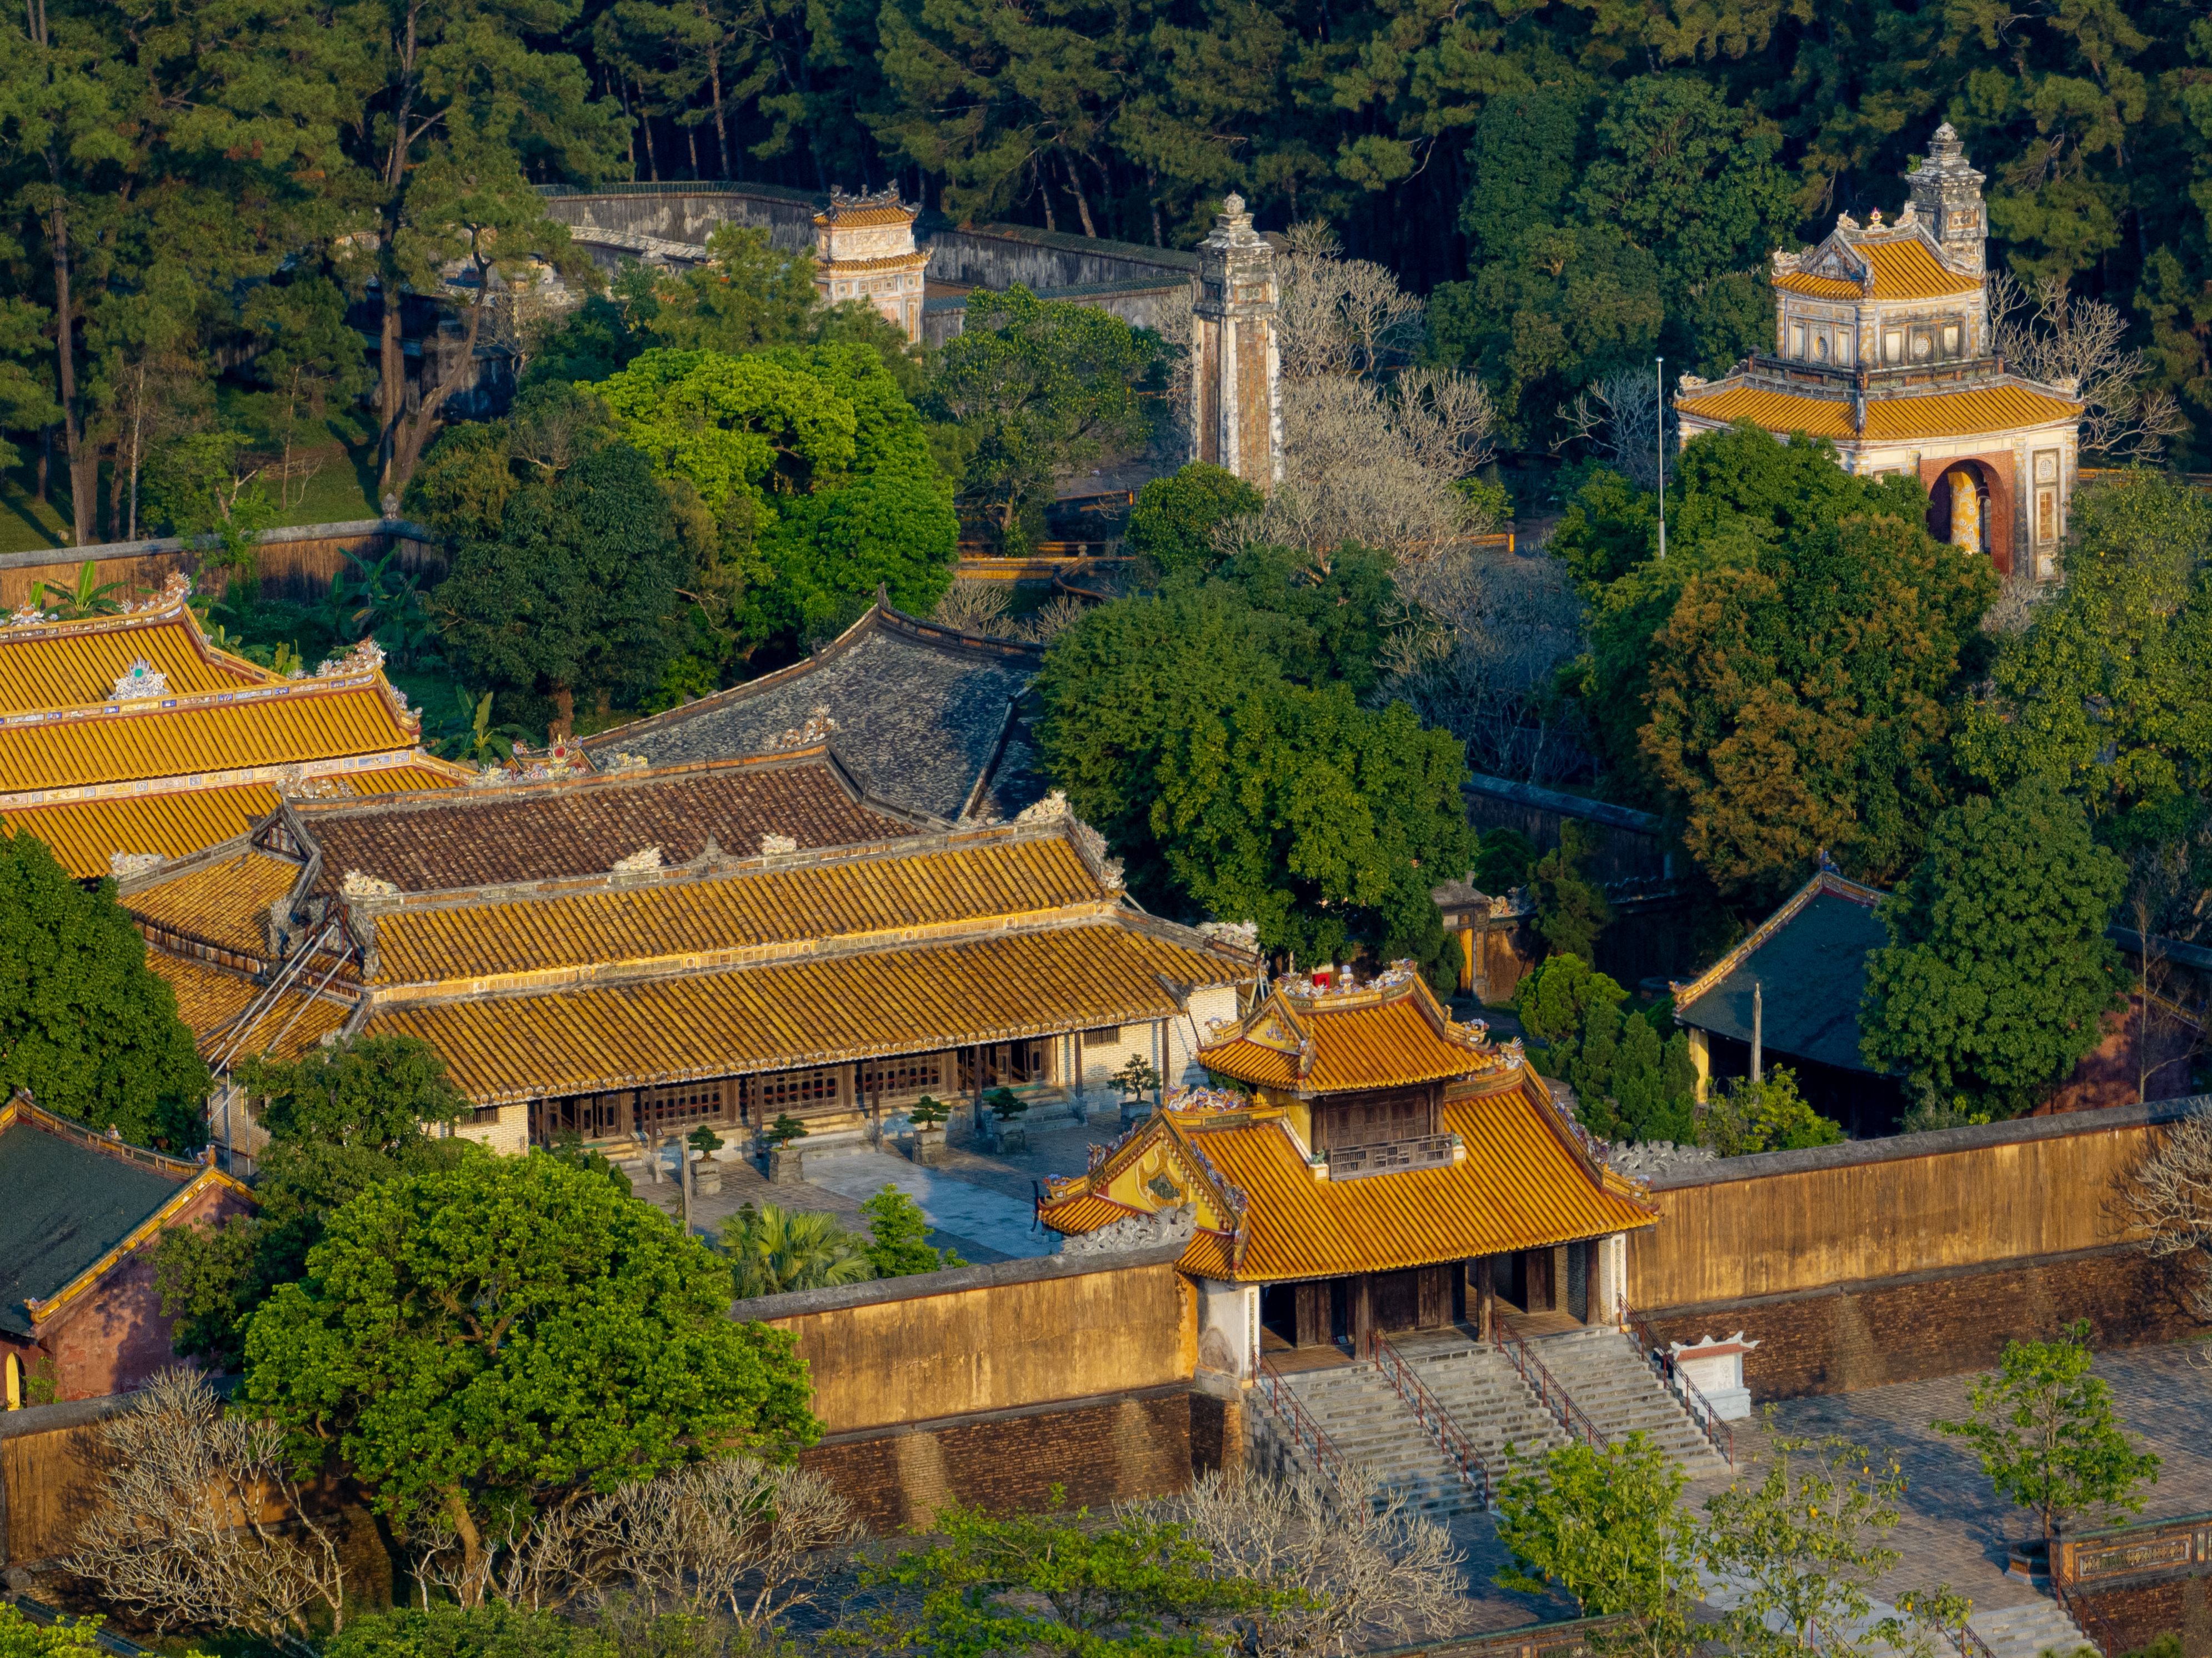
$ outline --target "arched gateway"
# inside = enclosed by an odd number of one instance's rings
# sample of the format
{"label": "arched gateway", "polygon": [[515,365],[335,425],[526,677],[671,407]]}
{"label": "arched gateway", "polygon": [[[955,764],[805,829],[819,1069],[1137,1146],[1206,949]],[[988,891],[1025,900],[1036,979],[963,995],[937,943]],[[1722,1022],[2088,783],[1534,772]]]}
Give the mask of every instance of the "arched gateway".
{"label": "arched gateway", "polygon": [[1895,223],[1885,226],[1878,211],[1863,228],[1846,215],[1819,247],[1773,257],[1778,327],[1773,354],[1754,355],[1717,381],[1683,375],[1676,404],[1683,440],[1745,420],[1782,438],[1798,432],[1833,440],[1842,465],[1858,475],[1913,474],[1929,492],[1930,533],[1991,557],[2001,572],[2051,576],[2075,477],[2079,404],[2071,385],[2045,386],[2008,372],[1993,349],[1984,279],[1987,223],[1981,183],[1948,123],[1935,133],[1929,158],[1907,177],[1911,199]]}

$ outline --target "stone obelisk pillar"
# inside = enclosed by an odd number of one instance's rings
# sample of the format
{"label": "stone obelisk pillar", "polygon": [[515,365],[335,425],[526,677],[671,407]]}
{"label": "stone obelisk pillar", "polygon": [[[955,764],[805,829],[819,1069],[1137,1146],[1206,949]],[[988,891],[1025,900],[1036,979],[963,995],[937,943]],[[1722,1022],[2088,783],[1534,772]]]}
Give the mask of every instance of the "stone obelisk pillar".
{"label": "stone obelisk pillar", "polygon": [[1282,436],[1279,398],[1279,295],[1273,246],[1255,230],[1241,196],[1227,196],[1211,234],[1200,246],[1201,269],[1193,310],[1191,347],[1193,459],[1230,470],[1264,494],[1282,477]]}

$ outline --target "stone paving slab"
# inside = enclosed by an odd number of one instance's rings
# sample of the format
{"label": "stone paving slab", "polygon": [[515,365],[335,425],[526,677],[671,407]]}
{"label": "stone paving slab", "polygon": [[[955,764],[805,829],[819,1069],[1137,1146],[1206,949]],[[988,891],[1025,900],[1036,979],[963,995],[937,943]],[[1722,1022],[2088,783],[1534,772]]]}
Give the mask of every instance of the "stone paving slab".
{"label": "stone paving slab", "polygon": [[1008,1258],[1041,1256],[1058,1253],[1059,1235],[1037,1225],[1032,1203],[963,1176],[962,1171],[916,1165],[907,1159],[869,1149],[857,1149],[848,1154],[807,1158],[805,1166],[806,1185],[860,1200],[873,1195],[889,1183],[915,1200],[939,1231],[988,1247]]}

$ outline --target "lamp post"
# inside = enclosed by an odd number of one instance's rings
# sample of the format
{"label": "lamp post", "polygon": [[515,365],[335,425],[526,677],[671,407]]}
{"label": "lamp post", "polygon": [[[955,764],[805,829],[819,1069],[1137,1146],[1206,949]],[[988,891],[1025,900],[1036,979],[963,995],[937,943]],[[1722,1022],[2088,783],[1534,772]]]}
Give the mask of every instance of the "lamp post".
{"label": "lamp post", "polygon": [[1663,355],[1654,358],[1656,380],[1658,477],[1658,533],[1657,556],[1662,562],[1666,556],[1666,528],[1664,518],[1664,481],[1666,451],[1664,412]]}

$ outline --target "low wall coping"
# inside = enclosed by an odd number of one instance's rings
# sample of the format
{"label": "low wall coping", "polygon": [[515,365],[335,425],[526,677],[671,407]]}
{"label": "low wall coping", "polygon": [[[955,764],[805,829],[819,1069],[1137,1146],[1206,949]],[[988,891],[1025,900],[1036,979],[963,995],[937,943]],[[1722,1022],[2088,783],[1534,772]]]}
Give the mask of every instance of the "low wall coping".
{"label": "low wall coping", "polygon": [[1066,252],[1149,264],[1162,268],[1195,271],[1201,267],[1201,256],[1195,252],[1000,222],[964,224],[939,230],[931,234],[931,241],[963,237],[1023,243]]}
{"label": "low wall coping", "polygon": [[[0,569],[80,564],[88,560],[107,560],[212,548],[220,544],[212,535],[188,541],[179,537],[42,550],[0,555]],[[441,539],[434,531],[405,519],[381,519],[288,527],[263,531],[255,544],[262,545],[380,534],[433,544]]]}
{"label": "low wall coping", "polygon": [[2212,1108],[2212,1096],[2201,1095],[1925,1133],[1903,1134],[1826,1146],[1762,1153],[1726,1159],[1654,1177],[1648,1184],[1654,1193],[1904,1159],[1945,1155],[1991,1147],[2166,1124]]}
{"label": "low wall coping", "polygon": [[732,1303],[731,1316],[744,1322],[772,1321],[860,1307],[1073,1277],[1131,1267],[1172,1264],[1182,1256],[1186,1245],[1176,1242],[1109,1254],[1060,1255],[1022,1258],[1000,1262],[755,1298]]}
{"label": "low wall coping", "polygon": [[1662,820],[1650,813],[1546,789],[1527,783],[1478,774],[1471,775],[1463,786],[1465,791],[1512,800],[1518,803],[1610,826],[1656,835],[1662,827]]}
{"label": "low wall coping", "polygon": [[29,1406],[0,1412],[0,1440],[64,1430],[91,1424],[127,1408],[132,1395],[113,1394],[43,1406]]}

